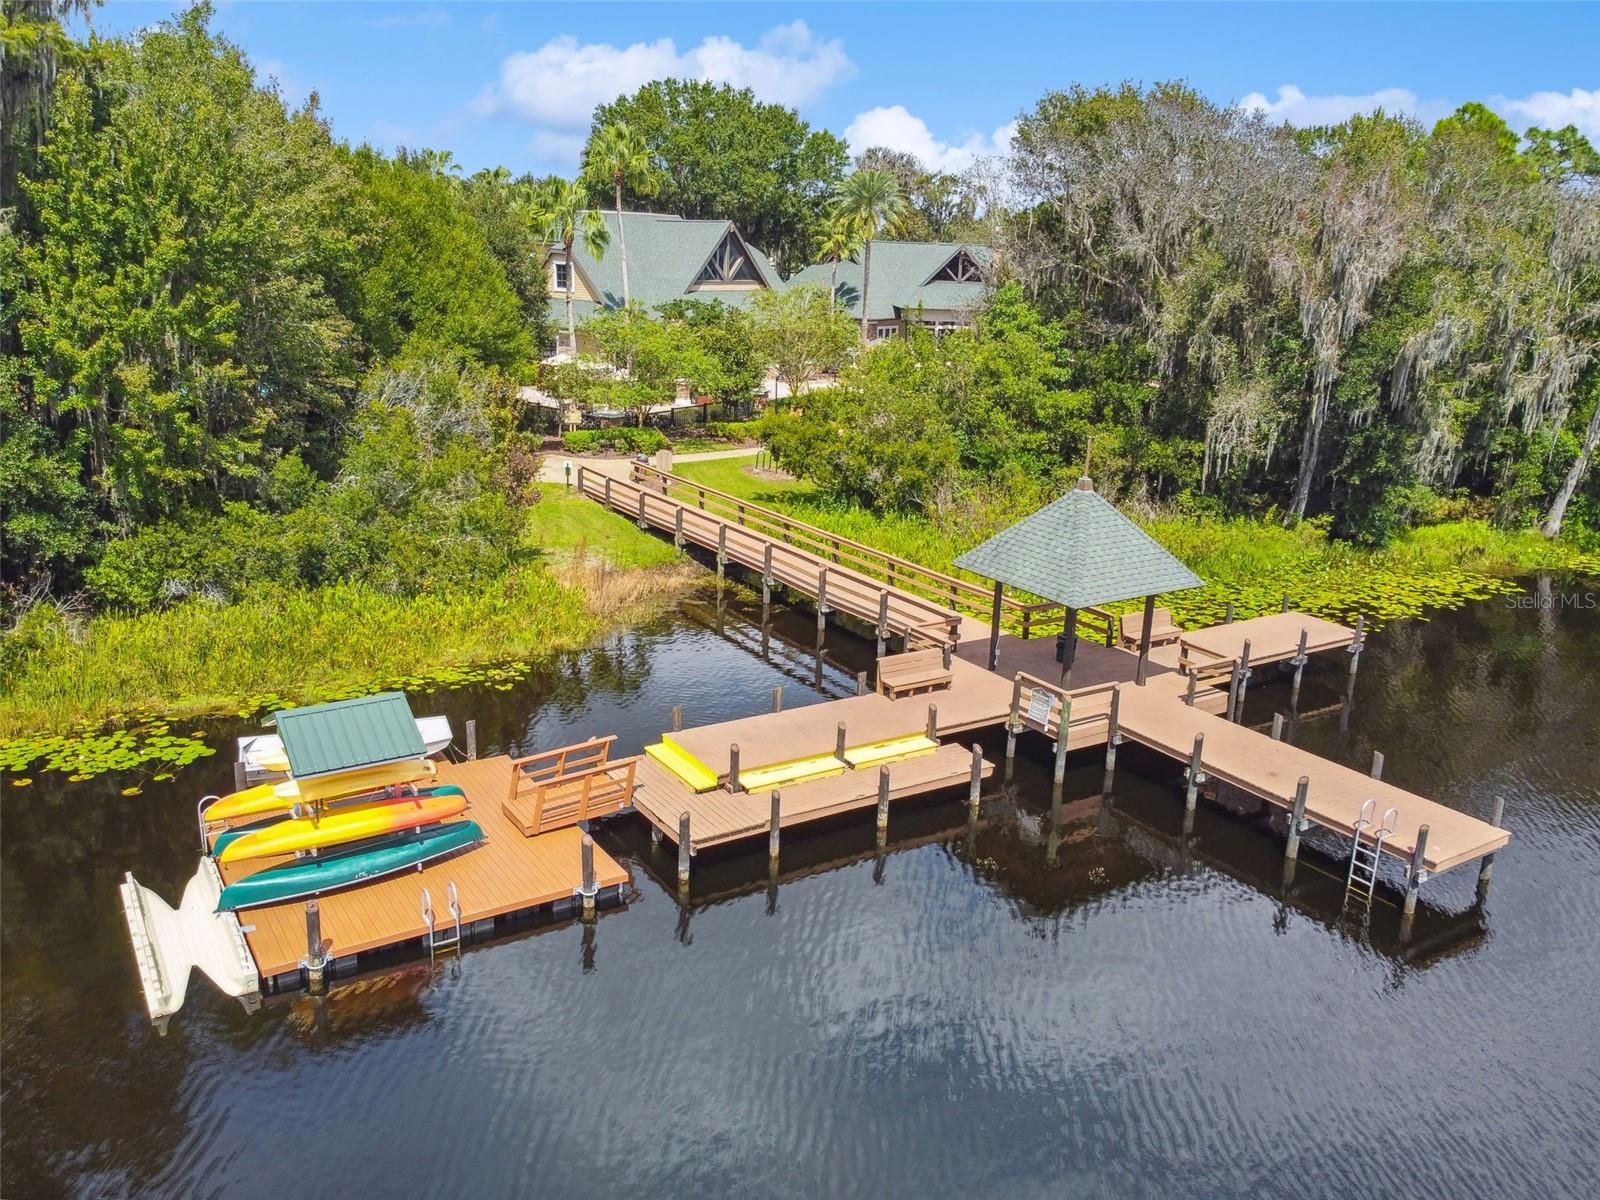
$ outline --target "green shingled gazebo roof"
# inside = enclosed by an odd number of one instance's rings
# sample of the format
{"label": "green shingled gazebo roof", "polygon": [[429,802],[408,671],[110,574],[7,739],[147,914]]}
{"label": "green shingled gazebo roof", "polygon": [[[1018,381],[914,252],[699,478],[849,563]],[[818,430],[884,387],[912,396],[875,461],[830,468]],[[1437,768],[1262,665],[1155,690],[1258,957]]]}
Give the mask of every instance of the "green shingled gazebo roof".
{"label": "green shingled gazebo roof", "polygon": [[1085,478],[1076,489],[1011,526],[956,559],[955,565],[1006,585],[1078,609],[1159,593],[1203,586],[1203,581],[1132,521],[1095,492]]}
{"label": "green shingled gazebo roof", "polygon": [[279,731],[293,776],[300,779],[425,756],[426,749],[405,695],[397,691],[280,711],[271,719]]}

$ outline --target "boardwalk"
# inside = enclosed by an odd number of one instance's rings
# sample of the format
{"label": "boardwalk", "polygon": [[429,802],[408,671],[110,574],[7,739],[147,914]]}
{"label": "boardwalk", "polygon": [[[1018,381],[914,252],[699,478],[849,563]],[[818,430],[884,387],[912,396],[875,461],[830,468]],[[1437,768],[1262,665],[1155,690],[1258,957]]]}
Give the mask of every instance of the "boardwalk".
{"label": "boardwalk", "polygon": [[1120,717],[1122,734],[1179,761],[1189,761],[1197,735],[1203,735],[1202,767],[1208,778],[1230,784],[1284,809],[1292,807],[1299,778],[1309,779],[1305,819],[1343,836],[1352,837],[1364,802],[1372,798],[1378,816],[1392,806],[1399,814],[1383,849],[1393,856],[1410,862],[1417,844],[1419,826],[1430,828],[1421,866],[1433,875],[1502,849],[1511,840],[1508,832],[1473,816],[1409,792],[1184,703],[1169,676],[1143,687],[1121,688]]}
{"label": "boardwalk", "polygon": [[[581,885],[581,829],[571,827],[530,838],[523,835],[502,811],[511,778],[511,759],[501,756],[462,763],[439,763],[438,781],[463,787],[470,805],[465,816],[478,822],[486,835],[482,845],[389,878],[321,896],[319,903],[322,934],[330,960],[421,939],[428,931],[421,912],[421,889],[430,889],[437,925],[453,924],[446,901],[448,885],[455,882],[462,910],[462,925],[570,899]],[[264,981],[292,972],[298,979],[299,963],[307,954],[305,902],[298,900],[244,911],[239,914],[246,940]],[[594,851],[596,883],[602,892],[628,883],[628,872],[597,846]],[[222,865],[225,883],[259,868],[263,861]]]}

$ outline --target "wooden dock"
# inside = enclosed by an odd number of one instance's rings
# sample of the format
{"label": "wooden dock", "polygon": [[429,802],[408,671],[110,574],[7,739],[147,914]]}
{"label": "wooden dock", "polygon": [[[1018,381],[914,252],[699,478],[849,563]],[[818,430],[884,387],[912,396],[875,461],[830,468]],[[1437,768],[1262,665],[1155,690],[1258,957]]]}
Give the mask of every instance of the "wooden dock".
{"label": "wooden dock", "polygon": [[1208,664],[1241,659],[1249,642],[1249,664],[1260,665],[1291,660],[1300,652],[1303,636],[1305,653],[1314,654],[1348,648],[1356,642],[1358,634],[1356,630],[1338,623],[1297,611],[1284,611],[1185,632],[1178,642],[1181,664],[1204,667]]}
{"label": "wooden dock", "polygon": [[[572,899],[582,886],[581,829],[571,826],[528,838],[503,811],[512,778],[512,759],[499,756],[460,763],[440,762],[437,781],[462,787],[470,804],[463,818],[478,821],[486,838],[477,847],[371,883],[330,893],[318,898],[325,955],[335,964],[358,954],[420,941],[429,931],[422,914],[422,889],[430,890],[438,930],[453,932],[454,920],[447,907],[448,886],[456,884],[463,926]],[[240,911],[241,929],[264,982],[291,975],[298,982],[301,962],[307,955],[305,901],[299,900]],[[602,895],[615,892],[630,880],[627,871],[598,846],[594,847],[595,882]],[[229,882],[274,860],[222,864],[223,882]]]}

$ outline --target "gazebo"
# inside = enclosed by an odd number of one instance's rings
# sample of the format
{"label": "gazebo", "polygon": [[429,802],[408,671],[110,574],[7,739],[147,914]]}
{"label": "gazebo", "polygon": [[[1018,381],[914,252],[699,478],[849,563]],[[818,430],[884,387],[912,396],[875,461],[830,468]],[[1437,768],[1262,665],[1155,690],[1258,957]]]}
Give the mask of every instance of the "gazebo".
{"label": "gazebo", "polygon": [[1132,521],[1094,491],[1091,481],[1084,476],[1075,489],[1009,527],[957,558],[955,565],[994,581],[989,648],[989,669],[998,669],[1004,592],[1007,586],[1065,605],[1061,683],[1068,685],[1077,646],[1076,622],[1079,610],[1144,596],[1144,620],[1136,679],[1142,685],[1146,679],[1155,594],[1203,586],[1203,581]]}

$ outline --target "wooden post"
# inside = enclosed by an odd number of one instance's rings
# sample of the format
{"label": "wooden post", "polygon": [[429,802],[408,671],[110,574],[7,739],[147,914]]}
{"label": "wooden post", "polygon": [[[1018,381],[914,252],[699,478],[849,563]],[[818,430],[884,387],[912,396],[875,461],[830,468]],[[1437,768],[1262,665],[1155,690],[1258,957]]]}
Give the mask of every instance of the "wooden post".
{"label": "wooden post", "polygon": [[1428,876],[1424,865],[1426,848],[1430,827],[1424,823],[1418,830],[1415,846],[1407,875],[1407,881],[1403,909],[1403,914],[1408,917],[1414,914],[1421,884]]}
{"label": "wooden post", "polygon": [[307,954],[305,962],[308,989],[314,994],[320,993],[324,987],[326,962],[323,952],[320,918],[319,902],[315,899],[306,901],[305,912]]}
{"label": "wooden post", "polygon": [[887,590],[880,590],[876,634],[876,657],[882,658],[885,652],[888,633],[888,620],[889,594]]}
{"label": "wooden post", "polygon": [[771,712],[778,713],[782,711],[783,701],[783,685],[777,685],[773,687],[772,698],[772,703]]}
{"label": "wooden post", "polygon": [[691,816],[687,810],[680,813],[678,842],[677,881],[679,889],[687,889],[690,875],[691,845]]}
{"label": "wooden post", "polygon": [[773,555],[773,545],[770,540],[765,543],[763,553],[762,580],[762,598],[764,610],[770,604],[773,579],[772,563]]}
{"label": "wooden post", "polygon": [[931,740],[938,740],[937,704],[928,704],[926,736]]}
{"label": "wooden post", "polygon": [[1192,707],[1195,702],[1197,683],[1197,677],[1191,668],[1188,678],[1184,703]]}
{"label": "wooden post", "polygon": [[1236,709],[1241,683],[1241,665],[1239,659],[1235,659],[1230,677],[1226,711],[1225,714],[1227,721],[1236,721]]}
{"label": "wooden post", "polygon": [[890,770],[888,766],[880,767],[876,816],[877,830],[880,835],[886,833],[888,822],[891,785]]}
{"label": "wooden post", "polygon": [[234,788],[236,792],[245,790],[247,783],[246,764],[241,760],[236,760],[233,765]]}
{"label": "wooden post", "polygon": [[726,565],[726,551],[727,529],[726,523],[719,523],[718,530],[718,539],[716,553],[716,569],[719,582],[724,578]]}
{"label": "wooden post", "polygon": [[672,731],[677,732],[682,730],[682,705],[674,705],[672,712]]}
{"label": "wooden post", "polygon": [[646,493],[642,487],[638,491],[637,516],[636,523],[641,530],[646,529],[648,523],[646,519]]}
{"label": "wooden post", "polygon": [[1140,638],[1138,664],[1136,674],[1136,684],[1143,687],[1147,681],[1148,664],[1155,604],[1155,594],[1145,596],[1143,608],[1143,626]]}
{"label": "wooden post", "polygon": [[1063,690],[1069,688],[1071,673],[1076,656],[1077,644],[1077,609],[1068,606],[1064,611],[1064,619],[1060,684]]}
{"label": "wooden post", "polygon": [[1007,722],[1006,763],[1006,775],[1009,780],[1015,757],[1021,707],[1022,680],[1020,673],[1015,677],[1009,715]]}
{"label": "wooden post", "polygon": [[969,783],[969,815],[975,818],[980,803],[982,779],[982,771],[984,764],[981,748],[976,742],[972,748],[972,759]]}
{"label": "wooden post", "polygon": [[597,891],[594,860],[594,843],[591,834],[584,833],[581,840],[581,867],[582,873],[581,906],[584,919],[592,920],[595,913]]}
{"label": "wooden post", "polygon": [[1305,819],[1305,812],[1308,798],[1309,780],[1308,776],[1300,776],[1297,783],[1288,825],[1288,833],[1285,851],[1286,859],[1297,860],[1300,842],[1300,836]]}
{"label": "wooden post", "polygon": [[989,647],[989,669],[993,671],[998,670],[1000,651],[1001,625],[1004,585],[1001,581],[996,580],[993,587]]}
{"label": "wooden post", "polygon": [[1185,796],[1185,812],[1193,812],[1196,807],[1198,789],[1203,780],[1203,753],[1204,733],[1195,735],[1188,769]]}
{"label": "wooden post", "polygon": [[1235,616],[1235,603],[1232,599],[1227,602],[1224,620],[1224,624],[1230,624],[1234,622]]}
{"label": "wooden post", "polygon": [[1108,795],[1112,792],[1116,766],[1117,748],[1121,739],[1119,729],[1120,685],[1112,687],[1107,730],[1107,745],[1102,787],[1102,795]]}
{"label": "wooden post", "polygon": [[945,671],[951,668],[954,651],[954,643],[947,641],[942,645],[942,666]]}
{"label": "wooden post", "polygon": [[1283,737],[1285,724],[1282,712],[1274,712],[1271,737],[1275,741],[1282,741]]}
{"label": "wooden post", "polygon": [[825,629],[827,608],[826,597],[827,593],[828,567],[823,567],[819,570],[817,594],[816,619],[819,632]]}
{"label": "wooden post", "polygon": [[[1485,899],[1492,877],[1495,853],[1491,852],[1481,858],[1477,889],[1477,898],[1480,903]],[[1503,795],[1496,795],[1494,802],[1490,824],[1496,827],[1501,827],[1504,813],[1505,800]]]}
{"label": "wooden post", "polygon": [[1364,615],[1358,614],[1356,621],[1354,640],[1348,650],[1350,659],[1349,663],[1347,681],[1347,692],[1353,693],[1360,655],[1364,647],[1365,634],[1364,627]]}
{"label": "wooden post", "polygon": [[729,754],[730,764],[728,790],[734,794],[741,790],[739,782],[740,764],[740,751],[737,743],[731,743]]}
{"label": "wooden post", "polygon": [[1053,783],[1058,787],[1064,782],[1070,727],[1071,697],[1062,696],[1061,711],[1058,721],[1053,777]]}
{"label": "wooden post", "polygon": [[580,462],[576,469],[576,480],[577,494],[581,497],[584,493],[584,467]]}
{"label": "wooden post", "polygon": [[841,763],[846,762],[846,744],[847,738],[845,722],[838,722],[836,732],[836,745],[834,755]]}
{"label": "wooden post", "polygon": [[1375,750],[1373,753],[1371,767],[1369,773],[1374,780],[1381,780],[1385,759],[1382,752]]}
{"label": "wooden post", "polygon": [[1308,660],[1308,630],[1301,628],[1296,655],[1291,661],[1295,667],[1292,680],[1290,699],[1290,713],[1297,712],[1299,695],[1305,666]]}
{"label": "wooden post", "polygon": [[868,673],[864,670],[857,673],[856,680],[856,694],[859,696],[867,694],[868,677]]}
{"label": "wooden post", "polygon": [[779,860],[780,850],[781,800],[780,791],[775,789],[771,794],[768,853],[770,862],[775,863]]}
{"label": "wooden post", "polygon": [[685,543],[684,532],[684,509],[680,504],[676,509],[674,517],[674,548],[682,549]]}
{"label": "wooden post", "polygon": [[608,474],[604,478],[604,497],[605,503],[608,508],[612,507],[612,486],[613,480]]}
{"label": "wooden post", "polygon": [[1282,600],[1281,612],[1286,613],[1291,609],[1290,598],[1288,593],[1284,593]]}
{"label": "wooden post", "polygon": [[477,756],[477,728],[475,719],[468,719],[465,724],[466,746],[466,752],[468,760],[475,760]]}
{"label": "wooden post", "polygon": [[1246,692],[1251,672],[1250,666],[1251,640],[1246,638],[1243,645],[1238,667],[1238,685],[1235,706],[1235,720],[1242,723],[1244,718]]}

